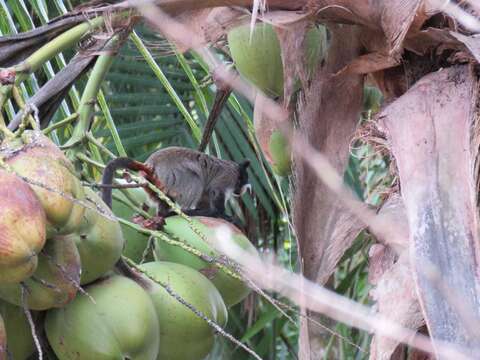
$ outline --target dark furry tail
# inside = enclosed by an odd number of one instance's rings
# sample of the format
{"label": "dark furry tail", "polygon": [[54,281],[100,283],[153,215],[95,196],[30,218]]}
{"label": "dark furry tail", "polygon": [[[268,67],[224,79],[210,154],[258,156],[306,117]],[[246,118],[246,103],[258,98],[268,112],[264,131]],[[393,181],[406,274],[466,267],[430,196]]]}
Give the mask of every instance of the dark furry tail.
{"label": "dark furry tail", "polygon": [[[116,170],[120,169],[141,170],[145,168],[144,164],[131,159],[126,157],[119,157],[109,162],[105,168],[103,174],[102,181],[102,185],[112,185],[113,180]],[[112,206],[112,188],[107,186],[102,188],[102,199],[105,203],[111,210]]]}
{"label": "dark furry tail", "polygon": [[[102,180],[102,185],[112,185],[113,180],[116,170],[121,169],[127,169],[147,172],[151,172],[149,168],[145,164],[126,157],[119,157],[109,162],[104,169]],[[121,256],[115,265],[115,269],[121,274],[130,278],[141,284],[141,281],[144,281],[140,274],[133,270]],[[102,187],[102,199],[109,208],[112,209],[112,188],[107,186],[108,187]]]}

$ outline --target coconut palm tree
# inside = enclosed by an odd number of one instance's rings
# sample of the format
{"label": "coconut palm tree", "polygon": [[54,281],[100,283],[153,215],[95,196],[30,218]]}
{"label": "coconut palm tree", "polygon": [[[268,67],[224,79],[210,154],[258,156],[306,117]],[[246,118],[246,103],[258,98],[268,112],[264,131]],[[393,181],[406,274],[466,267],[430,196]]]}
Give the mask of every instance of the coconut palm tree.
{"label": "coconut palm tree", "polygon": [[[297,356],[303,359],[334,358],[391,358],[416,357],[422,350],[441,358],[474,357],[480,347],[478,328],[480,301],[478,270],[478,143],[477,120],[480,8],[474,1],[448,2],[411,0],[399,2],[255,0],[117,2],[23,1],[0,1],[3,16],[0,22],[0,124],[4,138],[23,132],[24,127],[39,127],[63,148],[84,182],[98,183],[103,165],[111,157],[128,155],[142,161],[156,149],[174,144],[192,148],[197,147],[216,94],[225,86],[228,95],[207,151],[220,157],[238,161],[246,157],[252,161],[250,175],[254,192],[228,211],[239,215],[249,238],[262,250],[274,249],[284,267],[302,275],[285,284],[278,279],[267,283],[269,264],[233,257],[251,278],[258,297],[245,303],[255,321],[242,321],[239,307],[231,311],[236,322],[227,329],[263,357]],[[358,301],[348,303],[327,301],[334,292]],[[353,307],[370,301],[375,303],[375,314],[367,317],[365,307]],[[228,351],[220,345],[211,356],[220,357]],[[283,295],[280,303],[261,288]],[[288,322],[301,323],[295,331]],[[426,336],[411,336],[418,330]],[[234,351],[232,357],[247,355]]]}

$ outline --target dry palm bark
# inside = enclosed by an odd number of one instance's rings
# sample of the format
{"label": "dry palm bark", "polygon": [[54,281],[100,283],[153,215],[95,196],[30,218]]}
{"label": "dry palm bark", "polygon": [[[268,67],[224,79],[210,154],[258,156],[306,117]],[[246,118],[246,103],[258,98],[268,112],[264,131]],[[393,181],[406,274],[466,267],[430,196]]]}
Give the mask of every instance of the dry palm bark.
{"label": "dry palm bark", "polygon": [[470,65],[462,65],[443,69],[422,78],[405,94],[384,110],[381,115],[381,123],[388,135],[397,164],[407,216],[409,220],[411,237],[411,257],[417,289],[430,333],[436,339],[453,342],[473,354],[480,350],[480,337],[478,325],[480,321],[480,282],[478,276],[478,258],[479,252],[477,200],[475,165],[478,149],[477,131],[479,87],[478,78]]}
{"label": "dry palm bark", "polygon": [[[380,25],[382,33],[375,29],[363,29],[364,49],[368,52],[349,63],[340,73],[345,74],[374,73],[389,101],[400,98],[384,110],[385,119],[384,128],[393,148],[393,154],[398,164],[402,194],[406,206],[411,236],[411,261],[414,265],[412,274],[405,256],[385,272],[378,285],[376,296],[380,311],[414,329],[422,324],[418,311],[418,304],[415,294],[419,294],[423,312],[431,334],[435,339],[453,342],[473,354],[480,348],[480,337],[474,325],[479,319],[478,239],[476,229],[477,220],[476,195],[477,172],[475,168],[478,148],[476,101],[478,97],[477,77],[468,66],[452,67],[457,59],[470,61],[478,59],[478,38],[460,34],[450,29],[431,29],[421,30],[420,26],[428,17],[423,1],[402,1],[391,5],[390,10],[379,16],[371,16],[372,23]],[[342,238],[333,238],[334,230],[328,236],[307,238],[306,234],[324,234],[329,225],[325,218],[337,219],[346,212],[339,213],[331,206],[333,202],[326,193],[317,199],[316,210],[322,215],[315,218],[310,215],[311,206],[301,207],[304,198],[297,194],[296,216],[303,221],[296,223],[302,254],[307,254],[311,258],[304,257],[306,275],[321,281],[322,272],[316,272],[328,264],[327,248],[336,247],[339,252],[343,251]],[[379,337],[374,342],[372,358],[390,358],[397,345]],[[307,173],[296,172],[300,188],[310,185]],[[360,1],[347,8],[362,7],[356,14],[365,14],[355,21],[360,24],[368,12]],[[326,140],[321,135],[310,137],[315,146]],[[389,306],[394,298],[402,299],[393,312]],[[402,53],[404,40],[413,53]],[[303,342],[313,350],[312,329],[309,329],[310,344]],[[332,96],[340,113],[342,104]],[[430,77],[414,84],[426,74],[431,73]],[[310,352],[309,357],[315,358],[321,354]],[[448,70],[438,71],[442,66],[449,66]],[[390,69],[402,61],[405,65]],[[448,60],[443,56],[444,51],[450,54]],[[403,93],[413,85],[412,92]],[[321,258],[316,265],[314,258]]]}
{"label": "dry palm bark", "polygon": [[[332,39],[325,66],[318,70],[311,83],[299,101],[298,118],[299,130],[316,149],[325,153],[338,171],[343,172],[347,162],[350,141],[357,125],[362,104],[363,76],[354,74],[333,76],[337,71],[360,54],[359,31],[355,26],[333,25],[329,27]],[[321,270],[329,261],[324,258],[325,252],[334,233],[338,240],[337,225],[347,222],[351,222],[352,218],[339,203],[334,194],[329,193],[314,173],[300,161],[296,161],[295,169],[296,185],[294,216],[296,229],[304,264],[304,273],[308,278],[324,283],[333,269]]]}
{"label": "dry palm bark", "polygon": [[[360,52],[358,29],[354,26],[337,25],[328,27],[332,34],[332,41],[324,68],[318,70],[311,83],[310,87],[305,90],[304,95],[300,101],[298,113],[299,130],[316,149],[326,154],[337,170],[343,172],[347,162],[350,141],[357,124],[360,110],[363,87],[363,76],[353,74],[332,76],[348,62],[358,56]],[[295,159],[295,189],[294,222],[301,253],[304,273],[307,278],[324,284],[342,255],[338,248],[347,249],[362,227],[345,209],[339,202],[335,195],[330,193],[309,167],[299,160]],[[323,340],[324,330],[313,324],[303,324],[301,336],[302,350],[302,358],[322,358],[326,342]],[[327,251],[328,247],[332,245],[334,238],[337,243],[333,250]]]}
{"label": "dry palm bark", "polygon": [[[396,253],[391,247],[380,244],[374,244],[369,250],[369,283],[376,286],[369,292],[375,303],[375,309],[377,313],[384,316],[409,329],[417,329],[425,324],[421,309],[415,290],[413,275],[408,254],[409,237],[406,233]],[[370,349],[370,360],[404,359],[398,353],[401,348],[398,341],[383,337],[379,334],[374,335]],[[399,228],[408,228],[408,220],[403,202],[399,194],[393,194],[382,207],[380,214],[388,213],[396,217]]]}

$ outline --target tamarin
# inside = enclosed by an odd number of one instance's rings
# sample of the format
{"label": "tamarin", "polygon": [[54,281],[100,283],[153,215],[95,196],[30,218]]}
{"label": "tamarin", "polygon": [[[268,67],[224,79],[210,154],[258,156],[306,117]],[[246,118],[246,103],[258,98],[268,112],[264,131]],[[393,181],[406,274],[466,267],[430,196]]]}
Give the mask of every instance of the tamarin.
{"label": "tamarin", "polygon": [[[111,207],[111,186],[115,171],[122,168],[140,171],[142,175],[180,205],[183,211],[190,216],[201,215],[227,218],[225,214],[225,202],[231,195],[239,196],[249,187],[247,169],[249,161],[245,161],[240,164],[230,161],[222,160],[203,153],[209,142],[219,116],[232,90],[230,86],[222,81],[213,72],[212,76],[217,88],[215,99],[204,129],[203,135],[197,151],[178,147],[172,147],[160,150],[151,155],[144,164],[128,158],[118,158],[110,162],[105,169],[102,181],[103,185],[103,200]],[[146,189],[157,208],[157,213],[161,218],[169,215],[168,205],[163,202],[152,192]]]}
{"label": "tamarin", "polygon": [[[141,175],[154,184],[170,198],[179,204],[183,212],[190,216],[207,216],[224,218],[229,220],[225,213],[225,202],[231,196],[240,196],[249,188],[247,168],[250,162],[246,160],[239,164],[235,162],[214,157],[195,150],[179,147],[168,147],[155,152],[143,163],[124,157],[115,159],[108,163],[103,174],[102,185],[102,198],[110,208],[112,203],[112,182],[116,169],[128,169],[140,171]],[[157,208],[157,212],[160,217],[166,217],[172,214],[167,204],[162,201],[152,192],[147,190],[150,198]]]}

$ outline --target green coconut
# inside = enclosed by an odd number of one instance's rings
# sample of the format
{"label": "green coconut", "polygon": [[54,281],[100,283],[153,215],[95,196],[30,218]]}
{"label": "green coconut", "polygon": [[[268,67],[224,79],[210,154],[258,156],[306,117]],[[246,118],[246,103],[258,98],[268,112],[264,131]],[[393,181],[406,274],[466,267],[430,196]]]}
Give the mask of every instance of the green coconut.
{"label": "green coconut", "polygon": [[36,271],[38,260],[38,254],[44,246],[46,239],[46,217],[42,206],[37,197],[29,185],[16,176],[0,169],[0,197],[1,201],[0,210],[0,284],[15,283],[22,281],[32,275]]}
{"label": "green coconut", "polygon": [[291,174],[291,152],[290,147],[287,140],[283,134],[278,130],[274,130],[270,137],[269,146],[269,150],[273,161],[272,166],[273,171],[278,175],[283,176],[287,176]]}
{"label": "green coconut", "polygon": [[[77,232],[67,235],[61,237],[75,242],[80,256],[82,268],[81,279],[80,284],[87,284],[97,279],[113,268],[116,262],[120,259],[125,242],[118,220],[111,220],[115,217],[108,207],[96,193],[89,188],[84,189],[88,201],[93,209],[87,208],[85,214]],[[106,216],[100,215],[96,208],[98,207]],[[112,219],[108,218],[109,215]]]}
{"label": "green coconut", "polygon": [[[208,242],[206,242],[191,228],[186,220],[178,216],[166,218],[166,223],[164,227],[164,231],[169,234],[192,246],[206,255],[212,257],[217,257],[221,255],[215,249],[219,240],[215,235],[215,231],[218,226],[225,225],[229,226],[232,231],[233,235],[230,240],[238,246],[254,255],[258,254],[255,248],[239,229],[224,220],[214,218],[202,217],[196,217],[192,219],[194,228],[199,229],[205,236]],[[248,295],[250,289],[246,284],[213,265],[208,263],[178,246],[170,245],[160,240],[156,240],[155,245],[155,255],[157,260],[168,261],[183,264],[200,271],[215,285],[221,294],[227,306],[231,306],[240,302]]]}
{"label": "green coconut", "polygon": [[[227,38],[232,58],[238,71],[243,76],[269,96],[276,97],[283,95],[284,77],[280,43],[276,33],[272,25],[265,23],[257,23],[251,33],[249,24],[242,25],[234,28],[227,33]],[[313,27],[305,34],[305,55],[309,76],[318,63],[325,57],[327,45],[327,36],[325,27]]]}
{"label": "green coconut", "polygon": [[[147,279],[150,285],[147,290],[151,297],[157,313],[160,330],[161,343],[157,360],[167,359],[172,360],[199,360],[204,358],[213,348],[215,337],[215,330],[204,321],[170,295],[163,287]],[[222,327],[226,325],[227,319],[227,310],[222,298],[216,287],[204,276],[190,267],[170,262],[151,262],[143,264],[139,267],[157,280],[167,284],[178,295],[189,304]]]}
{"label": "green coconut", "polygon": [[[22,308],[15,306],[3,301],[0,301],[0,314],[3,318],[7,335],[7,347],[8,351],[11,355],[11,358],[15,360],[24,360],[30,357],[35,352],[35,346],[30,326]],[[2,353],[0,348],[0,350],[0,356]]]}
{"label": "green coconut", "polygon": [[18,139],[14,140],[6,145],[1,154],[5,159],[6,163],[16,172],[30,181],[30,186],[37,196],[45,211],[47,219],[47,235],[52,235],[69,233],[76,230],[81,222],[85,208],[71,199],[84,199],[83,189],[79,181],[73,172],[73,166],[63,154],[49,139],[42,135],[30,133],[30,136],[24,137],[25,143],[19,143]]}
{"label": "green coconut", "polygon": [[74,167],[73,165],[55,143],[54,143],[46,136],[40,131],[32,130],[26,130],[21,137],[21,142],[17,144],[17,149],[21,148],[26,144],[29,149],[29,153],[33,155],[41,157],[44,156],[48,157],[60,163],[70,171],[74,174]]}
{"label": "green coconut", "polygon": [[262,23],[255,24],[251,38],[250,37],[250,25],[244,25],[234,28],[228,32],[227,37],[232,58],[238,71],[243,76],[268,95],[275,97],[283,95],[283,69],[280,44],[275,32],[270,24]]}
{"label": "green coconut", "polygon": [[[269,96],[276,97],[283,96],[284,79],[281,49],[278,37],[272,25],[264,23],[256,23],[252,34],[248,23],[231,29],[227,36],[232,58],[238,71],[248,80]],[[311,78],[320,61],[324,59],[327,53],[328,40],[326,27],[313,26],[305,33],[304,44],[306,71],[307,78]],[[279,176],[288,176],[291,172],[291,152],[286,139],[278,130],[274,130],[268,141],[268,149],[271,158],[273,171]],[[298,90],[301,86],[300,79],[294,79],[294,90]]]}
{"label": "green coconut", "polygon": [[[124,255],[137,263],[140,263],[148,245],[149,236],[126,225],[121,224],[121,229],[125,239],[125,246],[123,252]],[[136,214],[134,210],[129,206],[125,204],[125,202],[130,203],[130,200],[119,190],[113,190],[112,210],[117,217],[132,221],[132,219]],[[126,190],[131,198],[133,198],[140,207],[147,202],[147,194],[142,188],[133,188]],[[116,197],[117,195],[119,199],[117,201]]]}
{"label": "green coconut", "polygon": [[74,298],[77,293],[81,270],[80,259],[76,246],[72,239],[56,238],[48,240],[44,248],[38,257],[38,267],[32,276],[21,283],[23,284],[4,284],[0,285],[0,298],[19,306],[23,305],[22,296],[24,297],[27,307],[34,310],[44,310],[56,307],[60,307],[64,306]]}
{"label": "green coconut", "polygon": [[123,276],[113,275],[99,280],[86,287],[86,292],[93,298],[95,302],[85,295],[80,295],[64,308],[49,310],[46,315],[45,326],[46,335],[51,346],[59,360],[116,360],[121,359],[144,360],[156,360],[159,349],[159,325],[154,305],[145,290],[134,281]]}

